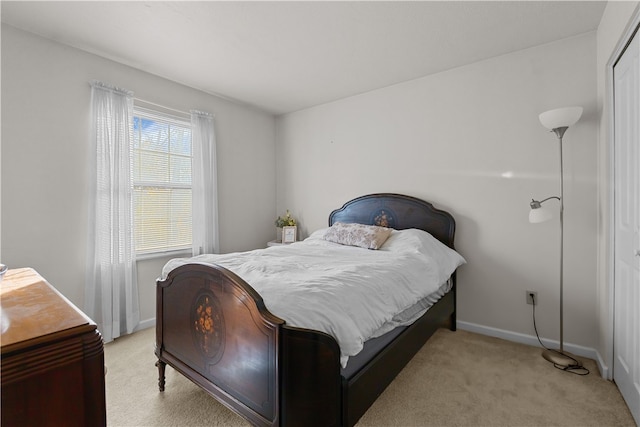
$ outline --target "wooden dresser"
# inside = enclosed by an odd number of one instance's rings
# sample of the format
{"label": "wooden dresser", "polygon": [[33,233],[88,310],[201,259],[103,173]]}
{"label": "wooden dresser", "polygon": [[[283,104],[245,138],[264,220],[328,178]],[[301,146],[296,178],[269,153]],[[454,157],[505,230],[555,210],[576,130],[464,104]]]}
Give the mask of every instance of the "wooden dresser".
{"label": "wooden dresser", "polygon": [[32,268],[8,270],[0,284],[1,368],[1,423],[2,427],[17,426],[106,426],[104,363],[103,343],[96,324],[64,297]]}

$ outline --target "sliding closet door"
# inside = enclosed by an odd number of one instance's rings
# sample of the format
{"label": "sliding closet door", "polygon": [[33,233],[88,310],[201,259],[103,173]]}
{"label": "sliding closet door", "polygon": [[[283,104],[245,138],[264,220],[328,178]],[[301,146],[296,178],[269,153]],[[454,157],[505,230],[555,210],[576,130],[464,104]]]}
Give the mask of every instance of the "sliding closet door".
{"label": "sliding closet door", "polygon": [[615,187],[614,196],[614,240],[614,278],[615,309],[614,320],[614,378],[637,423],[640,424],[640,35],[636,34],[632,41],[614,67],[614,150],[615,162],[614,183]]}

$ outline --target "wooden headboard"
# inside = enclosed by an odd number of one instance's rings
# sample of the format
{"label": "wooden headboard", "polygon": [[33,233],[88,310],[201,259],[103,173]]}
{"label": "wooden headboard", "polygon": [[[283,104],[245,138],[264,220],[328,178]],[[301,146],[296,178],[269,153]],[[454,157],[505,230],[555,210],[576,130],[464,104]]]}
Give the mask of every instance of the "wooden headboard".
{"label": "wooden headboard", "polygon": [[333,211],[329,216],[329,227],[335,222],[356,223],[389,227],[399,230],[411,228],[423,229],[451,248],[454,248],[455,220],[448,212],[434,208],[432,204],[417,198],[400,194],[386,193],[379,193],[362,196],[347,202],[340,208]]}

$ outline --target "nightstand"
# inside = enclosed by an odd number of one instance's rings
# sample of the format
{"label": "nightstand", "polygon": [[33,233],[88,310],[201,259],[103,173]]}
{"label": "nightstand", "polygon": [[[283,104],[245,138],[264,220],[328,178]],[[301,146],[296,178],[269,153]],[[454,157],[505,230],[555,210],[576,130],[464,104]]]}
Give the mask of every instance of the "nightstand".
{"label": "nightstand", "polygon": [[286,245],[280,240],[274,240],[267,242],[267,244],[268,247],[277,246]]}

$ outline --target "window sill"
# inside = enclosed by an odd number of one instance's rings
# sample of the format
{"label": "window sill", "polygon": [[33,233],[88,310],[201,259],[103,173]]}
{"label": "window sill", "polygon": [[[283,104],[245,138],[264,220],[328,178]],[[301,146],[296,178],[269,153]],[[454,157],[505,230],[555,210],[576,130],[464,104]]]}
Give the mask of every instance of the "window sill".
{"label": "window sill", "polygon": [[162,258],[169,258],[188,257],[192,257],[192,251],[189,247],[189,249],[185,249],[168,251],[147,253],[136,254],[136,261]]}

